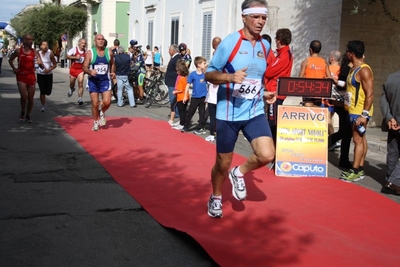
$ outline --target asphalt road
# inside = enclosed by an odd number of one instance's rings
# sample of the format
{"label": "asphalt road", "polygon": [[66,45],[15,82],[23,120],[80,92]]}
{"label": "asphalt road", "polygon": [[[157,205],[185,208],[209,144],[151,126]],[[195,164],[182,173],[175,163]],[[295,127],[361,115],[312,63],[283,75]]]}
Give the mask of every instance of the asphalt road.
{"label": "asphalt road", "polygon": [[[0,78],[0,160],[1,164],[0,197],[0,258],[1,266],[217,266],[194,240],[186,234],[161,226],[129,195],[119,186],[97,161],[90,155],[53,120],[58,116],[90,116],[91,108],[88,93],[84,94],[85,105],[78,106],[76,92],[71,98],[67,97],[69,76],[66,69],[55,69],[53,94],[47,98],[47,112],[40,112],[39,89],[36,90],[34,109],[32,113],[33,124],[18,122],[18,116],[20,111],[19,96],[14,75],[4,59]],[[365,167],[367,178],[357,183],[380,194],[385,174],[385,154],[378,148],[384,144],[384,135],[377,129],[372,129],[368,132],[378,144],[368,154]],[[168,121],[169,107],[155,105],[147,109],[142,106],[133,109],[128,106],[118,108],[114,102],[106,115],[113,116],[139,116]],[[336,167],[338,160],[338,152],[329,152],[329,177],[339,177],[341,170]],[[239,138],[235,151],[245,156],[251,153],[250,146],[243,138]],[[400,203],[400,196],[384,194],[389,198]],[[108,140],[113,143],[119,140]]]}

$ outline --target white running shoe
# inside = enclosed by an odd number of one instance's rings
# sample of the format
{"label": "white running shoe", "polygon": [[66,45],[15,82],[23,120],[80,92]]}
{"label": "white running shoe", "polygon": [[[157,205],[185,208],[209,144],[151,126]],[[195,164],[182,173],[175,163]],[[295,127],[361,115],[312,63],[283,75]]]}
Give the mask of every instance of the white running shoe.
{"label": "white running shoe", "polygon": [[177,130],[181,130],[185,127],[182,125],[176,125],[178,126],[174,126],[171,128]]}
{"label": "white running shoe", "polygon": [[247,192],[244,179],[243,177],[239,177],[234,174],[234,172],[238,167],[237,165],[236,167],[232,168],[230,172],[229,173],[229,179],[232,185],[232,193],[235,198],[240,201],[244,200],[246,197],[247,196]]}
{"label": "white running shoe", "polygon": [[178,122],[175,122],[170,126],[175,127],[180,125],[180,121],[176,121]]}
{"label": "white running shoe", "polygon": [[68,97],[71,97],[72,96],[74,91],[75,91],[75,88],[70,88],[69,92],[68,93]]}
{"label": "white running shoe", "polygon": [[194,131],[194,134],[199,135],[205,134],[206,132],[206,130],[204,129],[196,129],[198,130]]}
{"label": "white running shoe", "polygon": [[101,126],[105,126],[106,124],[106,120],[105,113],[103,113],[100,109],[99,114],[100,117],[99,122]]}
{"label": "white running shoe", "polygon": [[92,126],[92,131],[98,131],[99,129],[99,125],[98,121],[95,121],[93,127]]}
{"label": "white running shoe", "polygon": [[215,136],[214,135],[210,135],[206,137],[205,140],[209,142],[213,142],[215,140]]}
{"label": "white running shoe", "polygon": [[221,218],[223,217],[222,210],[222,204],[221,199],[216,198],[212,198],[212,195],[211,195],[207,205],[208,207],[208,214],[210,217],[217,218]]}
{"label": "white running shoe", "polygon": [[44,104],[41,108],[41,112],[45,112],[45,107]]}
{"label": "white running shoe", "polygon": [[171,127],[173,127],[175,123],[174,122],[174,121],[169,120],[168,122]]}

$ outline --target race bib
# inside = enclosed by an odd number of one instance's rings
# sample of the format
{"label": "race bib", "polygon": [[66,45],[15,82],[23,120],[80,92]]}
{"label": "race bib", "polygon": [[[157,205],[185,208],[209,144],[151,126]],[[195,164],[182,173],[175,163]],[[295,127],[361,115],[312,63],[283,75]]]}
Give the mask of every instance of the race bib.
{"label": "race bib", "polygon": [[351,104],[352,93],[350,92],[346,92],[344,98],[344,103],[346,106],[350,106]]}
{"label": "race bib", "polygon": [[107,73],[108,69],[108,64],[101,64],[99,65],[94,65],[94,69],[95,69],[98,75],[105,75]]}
{"label": "race bib", "polygon": [[79,59],[76,59],[76,62],[82,64],[84,61],[84,57],[81,56]]}
{"label": "race bib", "polygon": [[258,93],[261,89],[262,87],[261,83],[261,79],[245,78],[242,84],[234,84],[233,97],[235,97],[249,99],[253,99]]}

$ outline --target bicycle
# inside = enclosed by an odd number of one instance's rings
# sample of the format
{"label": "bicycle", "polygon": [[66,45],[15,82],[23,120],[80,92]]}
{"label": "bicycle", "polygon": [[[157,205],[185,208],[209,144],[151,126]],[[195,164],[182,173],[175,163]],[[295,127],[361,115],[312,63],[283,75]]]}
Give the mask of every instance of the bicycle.
{"label": "bicycle", "polygon": [[146,95],[146,98],[144,102],[144,106],[147,108],[151,106],[154,103],[165,104],[169,102],[168,95],[168,88],[165,84],[164,80],[165,78],[165,74],[157,68],[154,68],[154,69],[149,77],[150,78],[145,78],[145,80],[144,91]]}

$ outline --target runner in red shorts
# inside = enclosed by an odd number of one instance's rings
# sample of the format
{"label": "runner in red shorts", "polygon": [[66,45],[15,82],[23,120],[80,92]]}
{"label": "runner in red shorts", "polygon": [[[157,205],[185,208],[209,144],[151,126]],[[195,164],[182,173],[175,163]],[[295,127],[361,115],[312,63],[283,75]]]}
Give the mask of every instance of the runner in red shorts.
{"label": "runner in red shorts", "polygon": [[[9,63],[12,68],[14,73],[16,74],[17,84],[19,90],[20,96],[21,112],[19,118],[21,121],[25,121],[29,123],[33,123],[30,116],[33,106],[33,102],[34,98],[36,81],[35,70],[36,64],[42,68],[44,68],[42,61],[38,53],[32,46],[33,42],[33,38],[31,34],[27,34],[23,36],[23,43],[21,47],[15,50],[12,54],[9,59]],[[18,66],[17,69],[14,65],[14,60],[18,57]]]}
{"label": "runner in red shorts", "polygon": [[68,97],[71,97],[75,89],[75,85],[77,79],[78,81],[78,104],[83,106],[83,100],[82,100],[84,89],[83,90],[84,73],[82,67],[86,52],[86,40],[83,38],[81,38],[78,43],[78,46],[69,50],[67,53],[67,59],[71,60],[72,62],[70,69],[70,89],[68,93]]}

